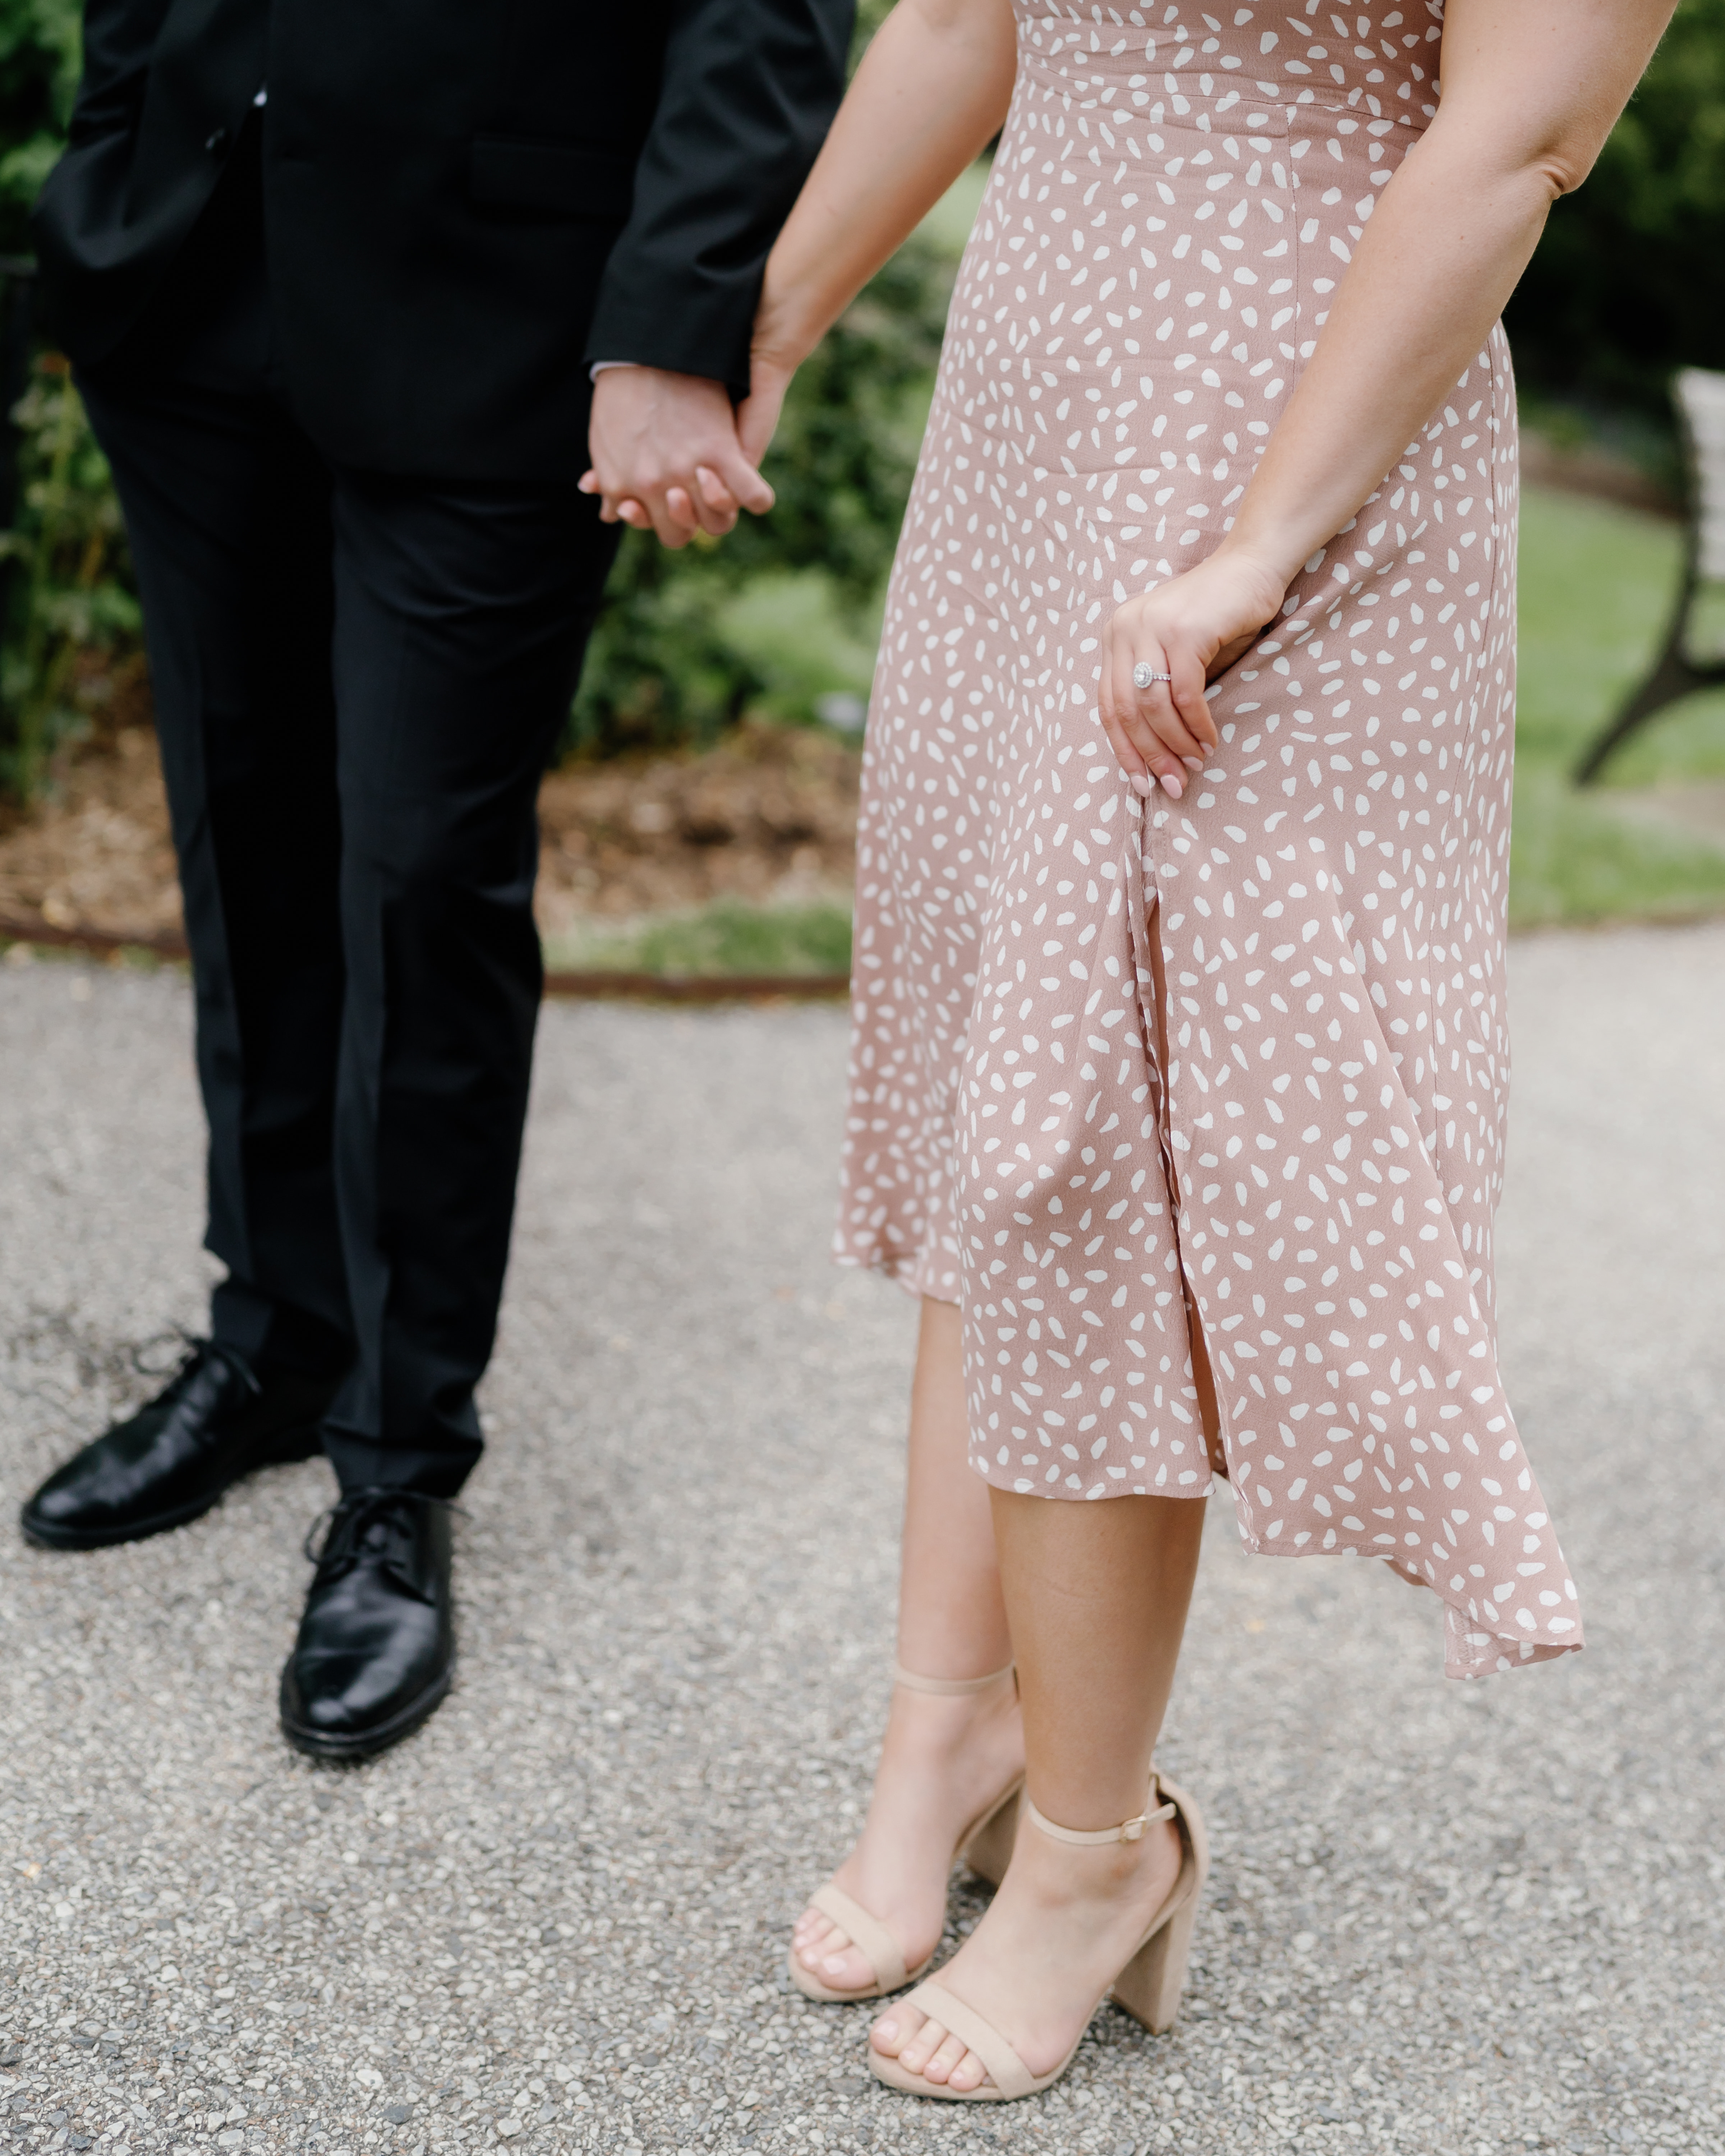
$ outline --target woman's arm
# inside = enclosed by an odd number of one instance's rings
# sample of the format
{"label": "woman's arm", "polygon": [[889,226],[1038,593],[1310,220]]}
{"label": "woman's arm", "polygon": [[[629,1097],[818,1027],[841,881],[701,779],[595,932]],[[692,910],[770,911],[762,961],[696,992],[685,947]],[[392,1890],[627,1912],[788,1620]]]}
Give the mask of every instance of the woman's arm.
{"label": "woman's arm", "polygon": [[[840,313],[1001,127],[1010,100],[1017,56],[1011,0],[900,0],[869,47],[814,165],[767,262],[750,355],[750,393],[736,412],[737,447],[747,465],[757,467],[771,440],[791,376]],[[695,467],[692,486],[670,483],[649,508],[631,496],[618,468],[588,473],[582,490],[603,494],[603,517],[643,527],[654,522],[668,544],[679,545],[701,524],[714,533],[730,529],[740,506],[770,507],[772,490],[720,455]],[[631,388],[602,375],[596,388],[596,411]]]}
{"label": "woman's arm", "polygon": [[839,314],[1000,130],[1010,101],[1016,64],[1016,36],[1010,0],[899,0],[866,52],[807,182],[768,260],[753,342],[751,394],[738,413],[739,434],[746,452],[757,462],[769,443],[788,379]]}
{"label": "woman's arm", "polygon": [[[1119,608],[1110,625],[1098,706],[1123,768],[1144,793],[1157,778],[1178,797],[1188,764],[1217,739],[1204,696],[1205,682],[1240,654],[1278,610],[1299,565],[1348,521],[1478,352],[1534,250],[1552,202],[1584,178],[1673,13],[1674,0],[1450,0],[1441,49],[1441,99],[1437,116],[1387,186],[1358,244],[1312,357],[1221,545],[1197,568]],[[1173,675],[1173,684],[1140,692],[1131,682],[1136,662]]]}

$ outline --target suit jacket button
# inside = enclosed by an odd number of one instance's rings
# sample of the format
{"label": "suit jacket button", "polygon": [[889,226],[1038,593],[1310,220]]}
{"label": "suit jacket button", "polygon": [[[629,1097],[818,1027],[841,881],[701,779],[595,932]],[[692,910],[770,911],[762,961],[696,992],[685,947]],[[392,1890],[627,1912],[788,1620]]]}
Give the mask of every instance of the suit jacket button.
{"label": "suit jacket button", "polygon": [[207,151],[214,154],[220,154],[228,147],[231,138],[229,131],[227,128],[218,128],[208,136],[204,146]]}

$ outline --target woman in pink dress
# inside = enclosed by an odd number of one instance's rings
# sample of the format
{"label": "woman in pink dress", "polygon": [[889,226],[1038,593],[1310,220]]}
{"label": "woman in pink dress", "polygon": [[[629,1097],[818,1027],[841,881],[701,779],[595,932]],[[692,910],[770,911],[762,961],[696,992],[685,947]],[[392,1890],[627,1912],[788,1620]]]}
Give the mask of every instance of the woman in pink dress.
{"label": "woman in pink dress", "polygon": [[1503,970],[1513,711],[1517,415],[1499,316],[1556,197],[1584,177],[1665,25],[1671,0],[1455,0],[1437,4],[1073,8],[1040,0],[904,0],[876,38],[768,270],[745,439],[765,437],[784,380],[860,286],[1004,123],[954,298],[935,402],[892,582],[870,725],[859,862],[855,1045],[839,1251],[922,1296],[896,1693],[865,1831],[797,1928],[791,1973],[817,1997],[870,1998],[907,1982],[937,1943],[954,1851],[1003,1883],[954,1960],[876,2021],[870,2058],[882,2079],[925,2096],[997,2100],[1030,2092],[1061,2072],[1105,1993],[1157,2029],[1173,2018],[1206,1858],[1197,1805],[1153,1771],[1213,1470],[1227,1475],[1248,1547],[1270,1555],[1374,1554],[1441,1601],[1449,1673],[1472,1678],[1573,1651],[1582,1640],[1574,1591],[1502,1389],[1491,1265],[1507,1072]]}

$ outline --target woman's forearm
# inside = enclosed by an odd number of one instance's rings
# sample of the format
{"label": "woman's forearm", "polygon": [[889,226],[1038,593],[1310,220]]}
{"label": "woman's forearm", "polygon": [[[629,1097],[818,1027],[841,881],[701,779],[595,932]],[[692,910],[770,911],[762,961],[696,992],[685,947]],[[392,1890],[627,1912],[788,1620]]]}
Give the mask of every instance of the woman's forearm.
{"label": "woman's forearm", "polygon": [[1015,33],[1009,0],[899,0],[865,56],[819,157],[766,265],[757,341],[788,366],[798,363],[999,131],[1010,100],[1015,64]]}
{"label": "woman's forearm", "polygon": [[1224,547],[1247,552],[1271,567],[1283,583],[1348,522],[1476,357],[1532,252],[1553,196],[1541,175],[1528,173],[1483,182],[1438,142],[1426,142],[1395,177],[1368,226],[1311,359],[1270,441]]}
{"label": "woman's forearm", "polygon": [[1388,186],[1365,228],[1310,361],[1269,444],[1222,551],[1246,553],[1290,582],[1300,565],[1347,523],[1473,362],[1532,255],[1553,199],[1584,177],[1671,13],[1670,0],[1583,0],[1562,23],[1535,18],[1536,0],[1507,0],[1524,13],[1508,34],[1526,53],[1507,52],[1502,0],[1451,0],[1444,46],[1444,98],[1436,120]]}

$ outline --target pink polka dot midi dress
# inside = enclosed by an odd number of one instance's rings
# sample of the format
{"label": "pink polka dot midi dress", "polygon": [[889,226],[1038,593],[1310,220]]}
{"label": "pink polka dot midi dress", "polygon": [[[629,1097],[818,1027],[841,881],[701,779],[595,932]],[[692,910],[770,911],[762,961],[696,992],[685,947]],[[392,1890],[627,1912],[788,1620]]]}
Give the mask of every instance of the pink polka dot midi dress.
{"label": "pink polka dot midi dress", "polygon": [[1508,352],[1499,329],[1347,530],[1304,566],[1281,620],[1211,692],[1221,748],[1181,800],[1142,803],[1123,779],[1095,715],[1103,626],[1117,603],[1197,562],[1215,546],[1315,339],[1379,189],[1432,117],[1440,15],[1428,5],[1354,7],[1111,9],[1017,0],[1020,60],[1011,112],[955,292],[933,408],[892,579],[870,719],[860,836],[853,1058],[838,1254],[963,1308],[972,1464],[999,1487],[1073,1501],[1209,1490],[1185,1308],[1203,1328],[1219,1397],[1221,1457],[1245,1543],[1258,1553],[1378,1556],[1444,1601],[1447,1673],[1475,1677],[1579,1646],[1576,1594],[1512,1416],[1497,1367],[1492,1258],[1507,1083],[1504,957],[1513,706],[1517,427]]}

